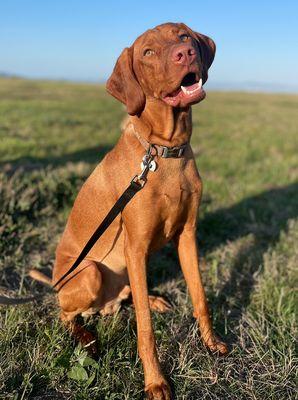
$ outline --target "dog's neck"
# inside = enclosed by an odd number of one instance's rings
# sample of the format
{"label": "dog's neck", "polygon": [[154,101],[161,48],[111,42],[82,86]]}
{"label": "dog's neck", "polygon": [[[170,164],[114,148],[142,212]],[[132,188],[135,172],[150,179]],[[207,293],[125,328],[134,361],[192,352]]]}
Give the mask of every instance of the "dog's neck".
{"label": "dog's neck", "polygon": [[137,132],[145,139],[149,142],[170,147],[179,146],[189,141],[192,132],[191,113],[191,108],[183,109],[176,109],[168,105],[161,100],[150,98],[147,99],[145,108],[139,117],[135,116],[131,117],[131,119]]}

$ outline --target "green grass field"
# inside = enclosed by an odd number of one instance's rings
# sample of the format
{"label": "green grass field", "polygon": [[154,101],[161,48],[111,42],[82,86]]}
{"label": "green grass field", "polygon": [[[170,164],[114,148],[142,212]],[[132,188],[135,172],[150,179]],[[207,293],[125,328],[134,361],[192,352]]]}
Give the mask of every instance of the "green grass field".
{"label": "green grass field", "polygon": [[[167,297],[174,306],[173,312],[165,315],[153,314],[153,320],[161,363],[175,393],[175,398],[180,400],[223,399],[297,399],[297,357],[295,353],[297,296],[298,228],[298,96],[290,95],[210,92],[204,102],[193,108],[194,130],[192,140],[198,167],[204,183],[204,195],[200,213],[198,236],[201,253],[201,264],[215,328],[231,345],[231,354],[224,359],[210,354],[201,343],[187,291],[173,247],[169,245],[151,259],[148,269],[150,289]],[[133,308],[128,304],[115,316],[93,318],[84,322],[98,334],[100,359],[96,364],[75,344],[59,322],[56,300],[50,289],[27,278],[28,269],[34,267],[50,274],[54,259],[55,248],[76,194],[88,175],[119,137],[121,121],[125,114],[122,106],[104,92],[101,86],[51,82],[38,82],[15,79],[0,79],[0,294],[19,297],[38,293],[44,297],[37,302],[15,307],[0,306],[0,399],[86,399],[130,400],[143,398],[143,372],[136,348],[136,326]]]}

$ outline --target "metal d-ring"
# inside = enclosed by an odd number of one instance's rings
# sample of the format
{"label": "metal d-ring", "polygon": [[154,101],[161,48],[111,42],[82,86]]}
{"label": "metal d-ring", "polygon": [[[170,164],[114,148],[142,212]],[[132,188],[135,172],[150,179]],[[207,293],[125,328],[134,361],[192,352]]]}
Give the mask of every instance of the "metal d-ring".
{"label": "metal d-ring", "polygon": [[[142,181],[143,180],[145,180],[146,182],[147,175],[150,169],[151,163],[153,162],[154,164],[154,158],[157,154],[157,150],[155,146],[152,144],[150,144],[144,157],[143,156],[142,165],[142,170],[140,174],[138,175],[138,179]],[[152,170],[155,170],[156,166],[155,164],[155,168]]]}
{"label": "metal d-ring", "polygon": [[[147,151],[147,154],[152,156],[153,158],[158,155],[158,153],[157,149],[155,145],[150,143]],[[151,151],[154,150],[154,152]]]}

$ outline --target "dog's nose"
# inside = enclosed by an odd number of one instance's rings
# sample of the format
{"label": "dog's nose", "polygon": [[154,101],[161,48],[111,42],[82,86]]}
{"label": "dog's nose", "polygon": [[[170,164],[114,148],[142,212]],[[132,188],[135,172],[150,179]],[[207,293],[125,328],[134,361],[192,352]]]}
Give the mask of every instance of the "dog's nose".
{"label": "dog's nose", "polygon": [[193,46],[192,46],[188,44],[184,44],[180,45],[174,47],[172,54],[172,60],[173,60],[175,64],[188,65],[189,65],[195,60],[196,56],[196,52]]}

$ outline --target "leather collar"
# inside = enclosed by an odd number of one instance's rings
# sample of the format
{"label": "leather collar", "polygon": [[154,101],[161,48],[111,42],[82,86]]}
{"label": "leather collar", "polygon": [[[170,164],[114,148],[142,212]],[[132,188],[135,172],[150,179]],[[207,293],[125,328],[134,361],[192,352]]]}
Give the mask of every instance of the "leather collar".
{"label": "leather collar", "polygon": [[132,124],[134,134],[145,149],[147,151],[151,148],[155,149],[157,154],[156,155],[163,158],[181,158],[183,155],[188,144],[188,142],[185,143],[180,146],[169,147],[150,143],[146,140],[137,132]]}

